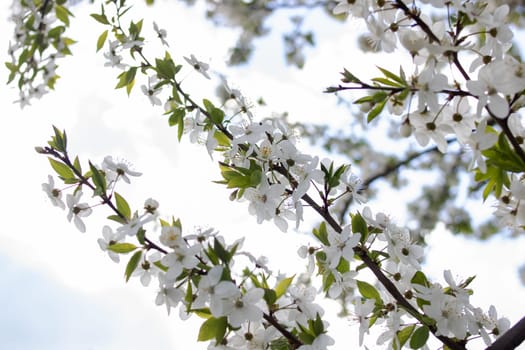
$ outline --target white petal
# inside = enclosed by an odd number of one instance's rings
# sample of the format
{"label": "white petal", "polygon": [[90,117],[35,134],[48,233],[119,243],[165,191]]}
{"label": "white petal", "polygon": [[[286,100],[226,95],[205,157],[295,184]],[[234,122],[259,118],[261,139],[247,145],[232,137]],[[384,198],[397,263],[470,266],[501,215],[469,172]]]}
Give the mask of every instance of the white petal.
{"label": "white petal", "polygon": [[496,117],[500,118],[504,118],[508,116],[509,111],[509,107],[508,103],[504,98],[499,95],[491,95],[488,99],[488,105],[487,105],[489,109]]}

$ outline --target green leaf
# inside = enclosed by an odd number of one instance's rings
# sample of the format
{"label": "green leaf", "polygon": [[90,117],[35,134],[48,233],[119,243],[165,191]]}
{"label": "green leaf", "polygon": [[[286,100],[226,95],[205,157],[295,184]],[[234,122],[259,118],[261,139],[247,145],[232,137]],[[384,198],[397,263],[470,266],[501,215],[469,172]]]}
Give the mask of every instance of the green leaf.
{"label": "green leaf", "polygon": [[328,235],[326,227],[326,224],[323,220],[320,225],[318,229],[316,228],[314,228],[312,232],[313,232],[314,236],[323,244],[326,245],[330,245],[328,238]]}
{"label": "green leaf", "polygon": [[5,62],[6,67],[10,70],[10,72],[7,83],[5,84],[10,84],[14,79],[18,70],[18,66],[10,62]]}
{"label": "green leaf", "polygon": [[264,294],[263,298],[266,302],[269,307],[271,307],[277,300],[276,292],[273,290],[269,288],[265,288],[264,290]]}
{"label": "green leaf", "polygon": [[355,76],[345,68],[343,72],[340,74],[344,76],[343,77],[341,80],[342,82],[347,83],[358,83],[362,82]]}
{"label": "green leaf", "polygon": [[388,98],[388,94],[384,91],[379,91],[375,93],[371,96],[372,98],[372,102],[375,104],[383,101]]}
{"label": "green leaf", "polygon": [[124,225],[125,224],[127,223],[126,219],[123,218],[117,215],[111,215],[106,218],[108,219],[117,222]]}
{"label": "green leaf", "polygon": [[379,77],[375,78],[373,78],[372,81],[380,83],[387,86],[396,87],[404,87],[404,85],[398,83],[385,78]]}
{"label": "green leaf", "polygon": [[94,14],[90,14],[90,16],[100,23],[102,24],[109,25],[110,23],[105,15],[106,14],[100,14],[92,13]]}
{"label": "green leaf", "polygon": [[137,68],[138,67],[132,67],[128,70],[123,72],[118,76],[118,80],[119,80],[115,88],[116,89],[126,87],[128,96],[134,84]]}
{"label": "green leaf", "polygon": [[198,341],[207,341],[213,339],[215,339],[217,343],[220,343],[223,339],[227,329],[227,318],[224,316],[217,318],[211,317],[204,321],[199,330]]}
{"label": "green leaf", "polygon": [[501,168],[506,171],[519,173],[525,171],[525,164],[510,145],[503,131],[498,138],[498,142],[492,147],[488,149],[483,151],[482,154],[487,158],[486,162],[488,167],[494,167]]}
{"label": "green leaf", "polygon": [[283,279],[278,282],[275,288],[276,298],[277,299],[278,299],[285,294],[285,293],[292,282],[295,276],[294,274],[293,276],[286,278]]}
{"label": "green leaf", "polygon": [[324,333],[324,327],[323,322],[318,312],[314,321],[313,319],[313,326],[311,327],[314,332],[315,335],[318,336]]}
{"label": "green leaf", "polygon": [[425,287],[429,287],[430,285],[430,284],[424,273],[420,271],[417,271],[414,275],[411,280],[411,284],[417,284]]}
{"label": "green leaf", "polygon": [[141,31],[142,29],[143,20],[142,19],[135,23],[132,20],[130,23],[129,29],[130,35],[131,37],[136,38],[138,39]]}
{"label": "green leaf", "polygon": [[373,120],[381,113],[385,106],[387,101],[386,97],[384,100],[376,104],[369,112],[367,118],[367,122],[369,123]]}
{"label": "green leaf", "polygon": [[48,32],[48,36],[56,40],[59,40],[60,36],[65,32],[65,27],[63,26],[58,26],[53,28]]}
{"label": "green leaf", "polygon": [[137,232],[137,233],[136,237],[140,244],[144,245],[145,243],[145,236],[146,230],[144,230],[141,226]]}
{"label": "green leaf", "polygon": [[137,249],[137,248],[138,247],[131,243],[117,243],[109,245],[108,244],[108,249],[114,252],[121,254],[126,254],[133,251]]}
{"label": "green leaf", "polygon": [[230,254],[224,247],[217,238],[214,238],[214,245],[213,249],[215,252],[218,258],[223,262],[227,264],[229,263],[231,259],[231,255]]}
{"label": "green leaf", "polygon": [[129,220],[131,217],[131,211],[129,205],[125,199],[119,194],[116,191],[115,194],[114,192],[117,209],[121,215],[122,214],[125,218]]}
{"label": "green leaf", "polygon": [[53,142],[54,144],[52,147],[61,152],[66,152],[67,150],[67,137],[65,131],[61,132],[59,129],[54,126],[53,125],[53,129],[55,134],[53,138]]}
{"label": "green leaf", "polygon": [[51,158],[48,158],[52,168],[53,168],[62,180],[71,179],[71,178],[75,178],[75,176],[72,170],[65,164],[61,162],[55,160]]}
{"label": "green leaf", "polygon": [[224,112],[220,109],[215,107],[209,100],[205,99],[203,99],[203,103],[207,112],[208,112],[210,118],[214,124],[221,124],[224,118]]}
{"label": "green leaf", "polygon": [[214,134],[214,138],[217,140],[219,145],[221,146],[228,147],[231,145],[231,141],[230,140],[222,131],[218,130],[216,130]]}
{"label": "green leaf", "polygon": [[299,327],[302,331],[298,334],[300,340],[305,344],[312,344],[316,337],[303,327],[299,324],[298,325]]}
{"label": "green leaf", "polygon": [[378,304],[381,304],[382,302],[380,295],[376,288],[372,285],[364,281],[357,280],[357,286],[360,293],[364,298],[369,299],[375,299]]}
{"label": "green leaf", "polygon": [[460,285],[461,288],[466,288],[476,277],[476,275],[468,277],[465,281],[463,281]]}
{"label": "green leaf", "polygon": [[103,31],[105,32],[100,33],[102,34],[98,37],[96,48],[97,53],[104,45],[108,35],[108,30]]}
{"label": "green leaf", "polygon": [[106,181],[106,179],[102,172],[95,167],[90,161],[89,164],[91,173],[91,177],[96,187],[95,194],[96,195],[101,195],[106,193],[107,186]]}
{"label": "green leaf", "polygon": [[353,215],[352,216],[351,223],[352,231],[354,234],[359,233],[361,234],[361,240],[360,238],[361,243],[365,243],[368,237],[368,227],[366,222],[360,213],[359,212]]}
{"label": "green leaf", "polygon": [[140,250],[133,254],[128,263],[125,270],[125,274],[126,282],[128,282],[133,272],[134,272],[138,265],[142,256],[142,250]]}
{"label": "green leaf", "polygon": [[154,264],[154,265],[164,272],[167,272],[168,271],[168,267],[164,266],[160,261],[156,261],[152,263]]}
{"label": "green leaf", "polygon": [[64,7],[60,5],[56,4],[55,7],[55,13],[57,18],[67,26],[69,26],[69,16],[72,16],[71,12]]}
{"label": "green leaf", "polygon": [[163,59],[156,59],[156,68],[159,78],[172,79],[174,78],[178,70],[170,56],[166,51],[165,58]]}
{"label": "green leaf", "polygon": [[342,274],[346,273],[346,272],[350,271],[350,263],[345,258],[341,258],[338,265],[337,264],[336,270]]}
{"label": "green leaf", "polygon": [[429,328],[426,326],[421,326],[415,330],[410,340],[410,347],[413,349],[418,349],[424,346],[426,343],[429,337]]}
{"label": "green leaf", "polygon": [[270,350],[288,350],[290,349],[290,345],[286,338],[282,337],[280,338],[279,338],[270,342]]}
{"label": "green leaf", "polygon": [[82,173],[82,170],[80,162],[78,156],[76,156],[73,163],[73,166],[78,173]]}
{"label": "green leaf", "polygon": [[412,334],[415,328],[415,325],[410,325],[397,332],[397,335],[396,335],[398,339],[400,344],[400,348],[402,348],[406,343]]}
{"label": "green leaf", "polygon": [[[384,75],[386,77],[398,83],[402,86],[404,86],[406,85],[406,81],[400,77],[393,73],[383,68],[379,67],[377,67]],[[402,74],[402,71],[401,72]]]}
{"label": "green leaf", "polygon": [[183,108],[178,108],[173,110],[168,120],[168,123],[170,127],[176,125],[178,125],[178,131],[177,133],[178,141],[180,141],[182,137],[184,130],[184,118],[186,114],[186,110]]}
{"label": "green leaf", "polygon": [[221,174],[226,182],[218,182],[227,184],[227,188],[236,188],[243,189],[256,186],[260,183],[262,176],[262,169],[254,161],[250,161],[250,168],[234,167],[224,163],[220,165],[221,170]]}
{"label": "green leaf", "polygon": [[487,163],[487,173],[481,173],[478,168],[475,175],[475,180],[479,182],[488,181],[483,192],[483,201],[492,193],[498,198],[500,197],[504,186],[508,187],[510,186],[510,182],[508,174],[505,170],[499,167],[490,166]]}

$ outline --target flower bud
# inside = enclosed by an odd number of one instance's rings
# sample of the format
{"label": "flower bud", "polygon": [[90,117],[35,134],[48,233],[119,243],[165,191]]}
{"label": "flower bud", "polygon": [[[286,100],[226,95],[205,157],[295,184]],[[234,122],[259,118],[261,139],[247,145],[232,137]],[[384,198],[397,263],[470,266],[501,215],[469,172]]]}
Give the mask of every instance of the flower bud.
{"label": "flower bud", "polygon": [[410,137],[412,132],[412,128],[408,122],[404,122],[400,127],[400,129],[399,131],[401,136],[406,138]]}

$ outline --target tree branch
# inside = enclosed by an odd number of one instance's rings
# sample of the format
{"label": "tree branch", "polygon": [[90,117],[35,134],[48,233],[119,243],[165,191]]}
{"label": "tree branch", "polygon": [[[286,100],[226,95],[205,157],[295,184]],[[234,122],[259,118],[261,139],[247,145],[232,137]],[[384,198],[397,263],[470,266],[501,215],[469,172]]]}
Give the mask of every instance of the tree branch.
{"label": "tree branch", "polygon": [[416,23],[427,35],[430,43],[435,42],[440,45],[440,41],[438,37],[433,33],[431,29],[421,18],[408,8],[406,4],[401,0],[395,0],[394,8],[395,7],[402,10],[403,10],[406,16],[410,18],[416,22]]}
{"label": "tree branch", "polygon": [[[363,181],[362,185],[364,189],[368,188],[372,183],[382,178],[385,178],[399,170],[402,167],[410,164],[414,160],[426,154],[431,153],[438,151],[437,145],[433,147],[426,149],[417,153],[411,154],[405,160],[401,160],[394,164],[386,166],[383,170],[378,173],[367,178]],[[343,209],[339,213],[338,219],[342,222],[346,213],[352,202],[353,198],[352,196],[347,196],[343,205]],[[457,141],[455,138],[453,139],[448,139],[447,142],[449,144]]]}
{"label": "tree branch", "polygon": [[509,350],[514,349],[522,343],[525,339],[525,317],[524,317],[519,321],[512,327],[506,332],[502,335],[490,346],[485,349],[487,350]]}
{"label": "tree branch", "polygon": [[263,318],[275,328],[286,338],[287,338],[292,347],[292,349],[296,349],[303,345],[303,344],[299,339],[286,329],[279,323],[277,321],[274,317],[265,313],[264,312],[263,317]]}

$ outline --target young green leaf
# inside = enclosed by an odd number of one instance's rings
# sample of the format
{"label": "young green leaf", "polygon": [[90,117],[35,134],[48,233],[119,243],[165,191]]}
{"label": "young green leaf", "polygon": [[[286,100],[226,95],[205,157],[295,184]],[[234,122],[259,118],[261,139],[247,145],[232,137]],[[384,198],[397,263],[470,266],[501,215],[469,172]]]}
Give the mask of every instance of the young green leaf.
{"label": "young green leaf", "polygon": [[111,215],[106,218],[108,219],[117,222],[124,225],[125,224],[127,223],[125,219],[117,215]]}
{"label": "young green leaf", "polygon": [[122,214],[125,218],[129,220],[131,217],[131,211],[129,205],[125,199],[119,194],[116,191],[115,194],[114,192],[117,209],[121,215]]}
{"label": "young green leaf", "polygon": [[363,281],[357,280],[357,286],[360,293],[364,298],[369,299],[375,299],[377,303],[381,304],[382,302],[380,295],[376,288],[372,285],[367,282]]}
{"label": "young green leaf", "polygon": [[406,85],[406,81],[401,77],[383,68],[379,67],[377,67],[383,74],[386,77],[391,80],[396,82],[402,86],[404,86]]}
{"label": "young green leaf", "polygon": [[108,25],[110,24],[106,16],[102,14],[98,14],[95,13],[91,14],[90,15],[90,16],[100,23],[103,24]]}
{"label": "young green leaf", "polygon": [[65,164],[61,162],[55,160],[51,158],[48,158],[52,168],[53,168],[61,179],[64,180],[68,179],[75,178],[75,176],[72,170]]}
{"label": "young green leaf", "polygon": [[313,330],[316,336],[320,336],[319,335],[324,333],[324,324],[318,312],[315,320],[313,320],[312,330]]}
{"label": "young green leaf", "polygon": [[225,263],[229,263],[231,259],[231,255],[230,254],[224,247],[220,242],[219,240],[215,238],[214,241],[214,245],[213,249],[217,256],[221,261]]}
{"label": "young green leaf", "polygon": [[91,176],[92,180],[96,187],[95,194],[96,195],[101,195],[106,193],[107,188],[106,179],[103,173],[99,170],[90,162],[89,161],[90,170],[92,175]]}
{"label": "young green leaf", "polygon": [[73,16],[72,14],[66,7],[56,4],[55,7],[55,12],[56,18],[60,20],[62,22],[67,26],[69,26],[70,22],[69,21],[69,16]]}
{"label": "young green leaf", "polygon": [[384,100],[378,103],[372,108],[368,114],[367,118],[367,122],[369,123],[373,120],[381,113],[385,106],[388,99],[385,98]]}
{"label": "young green leaf", "polygon": [[415,328],[415,324],[408,326],[399,331],[398,331],[396,335],[399,341],[400,347],[401,348],[404,346],[412,334]]}
{"label": "young green leaf", "polygon": [[266,303],[269,307],[273,305],[277,301],[276,292],[273,290],[269,288],[265,288],[264,290],[264,294],[263,298],[266,302]]}
{"label": "young green leaf", "polygon": [[108,245],[108,249],[114,252],[121,254],[126,254],[133,251],[137,249],[137,248],[138,247],[131,243],[114,243],[116,244],[112,244]]}
{"label": "young green leaf", "polygon": [[204,321],[199,330],[198,341],[207,341],[213,339],[215,339],[217,343],[220,343],[223,339],[227,329],[227,318],[224,316],[217,318],[211,317]]}
{"label": "young green leaf", "polygon": [[353,215],[352,216],[351,223],[352,231],[354,234],[359,233],[361,234],[361,243],[367,242],[366,241],[368,237],[368,227],[366,222],[360,213],[359,212]]}
{"label": "young green leaf", "polygon": [[278,282],[275,288],[276,295],[276,299],[278,299],[285,294],[285,293],[289,286],[292,282],[295,276],[294,274],[293,276],[286,278],[283,279]]}
{"label": "young green leaf", "polygon": [[53,125],[53,129],[55,134],[53,138],[53,142],[54,144],[52,147],[56,149],[57,151],[62,152],[66,152],[67,150],[67,137],[65,131],[61,131]]}
{"label": "young green leaf", "polygon": [[420,271],[417,271],[412,278],[411,281],[412,284],[417,284],[425,287],[429,287],[430,285],[430,284],[424,273]]}
{"label": "young green leaf", "polygon": [[323,221],[320,225],[319,228],[314,228],[312,231],[314,235],[321,243],[325,245],[329,245],[328,235],[326,225],[327,224]]}
{"label": "young green leaf", "polygon": [[103,31],[105,32],[100,33],[102,34],[98,37],[96,48],[97,53],[104,45],[108,35],[108,30]]}
{"label": "young green leaf", "polygon": [[134,272],[138,265],[142,256],[142,250],[139,250],[133,254],[128,263],[125,270],[125,276],[126,282],[128,282],[133,272]]}
{"label": "young green leaf", "polygon": [[116,89],[126,87],[129,95],[129,93],[131,89],[130,86],[133,87],[137,69],[137,67],[132,67],[128,70],[123,72],[118,76],[118,80],[119,80],[115,88]]}

